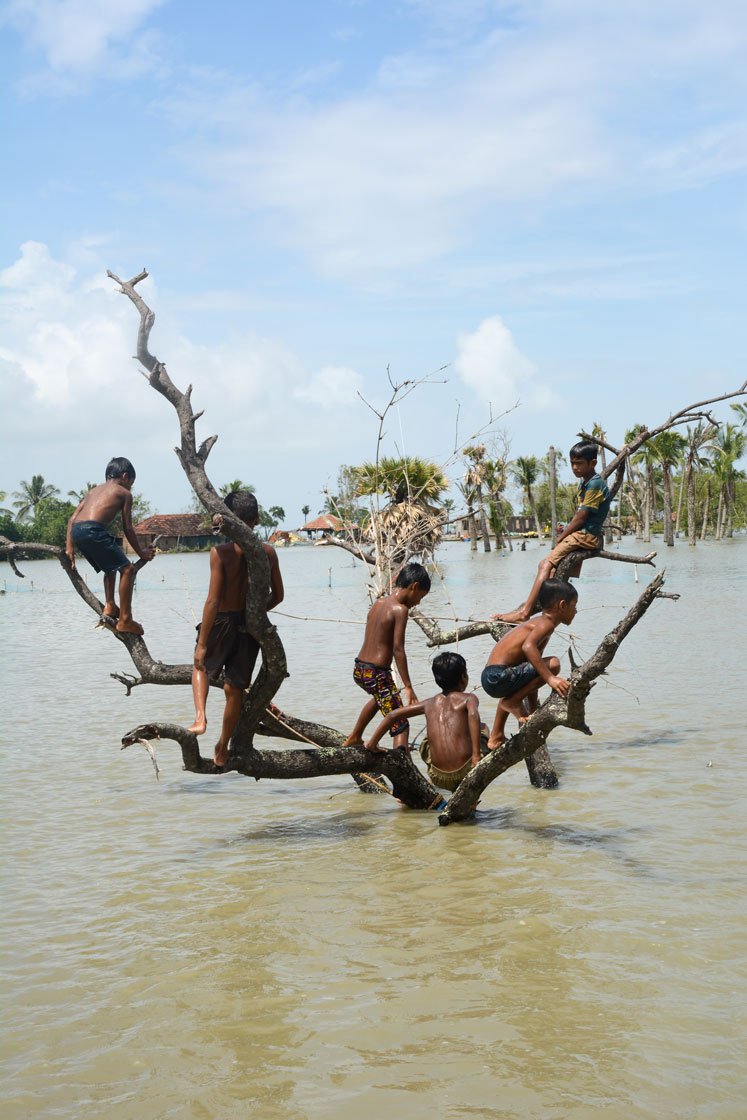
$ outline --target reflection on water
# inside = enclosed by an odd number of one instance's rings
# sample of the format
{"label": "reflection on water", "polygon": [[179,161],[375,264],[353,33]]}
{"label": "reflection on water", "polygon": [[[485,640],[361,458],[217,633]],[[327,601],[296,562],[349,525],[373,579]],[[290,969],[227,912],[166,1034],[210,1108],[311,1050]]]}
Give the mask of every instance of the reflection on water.
{"label": "reflection on water", "polygon": [[[175,744],[158,744],[159,782],[144,751],[118,749],[121,733],[149,718],[191,719],[189,689],[140,688],[129,698],[108,673],[130,668],[111,636],[96,630],[54,563],[26,564],[33,593],[3,564],[0,605],[5,652],[3,744],[5,850],[4,985],[13,1009],[5,1035],[4,1117],[25,1117],[333,1120],[382,1116],[581,1120],[677,1117],[734,1120],[745,1115],[744,976],[744,785],[736,751],[743,743],[742,635],[735,624],[744,609],[746,540],[665,551],[669,586],[683,598],[655,603],[588,700],[591,739],[560,729],[549,744],[562,783],[557,791],[534,791],[518,766],[487,790],[474,823],[440,830],[433,815],[406,812],[391,798],[362,796],[345,777],[287,783],[184,774]],[[280,556],[289,596],[277,618],[292,673],[279,698],[288,711],[348,730],[361,703],[350,676],[365,611],[364,571],[346,555],[299,547]],[[207,580],[206,556],[160,557],[139,576],[137,609],[155,657],[187,660]],[[457,545],[445,547],[429,607],[434,615],[480,616],[518,601],[536,566],[536,551],[485,557]],[[635,599],[633,569],[588,564],[572,635],[557,635],[558,651],[571,640],[584,658]],[[414,627],[407,636],[415,688],[427,695],[431,654]],[[463,644],[473,681],[478,680],[491,639]],[[213,728],[221,715],[217,694],[207,710]]]}

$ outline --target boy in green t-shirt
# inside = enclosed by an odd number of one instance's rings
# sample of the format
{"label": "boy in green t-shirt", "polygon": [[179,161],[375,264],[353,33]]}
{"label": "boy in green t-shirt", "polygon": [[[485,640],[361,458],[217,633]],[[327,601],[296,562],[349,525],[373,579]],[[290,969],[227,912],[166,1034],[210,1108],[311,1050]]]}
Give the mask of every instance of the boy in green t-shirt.
{"label": "boy in green t-shirt", "polygon": [[539,565],[536,579],[523,605],[514,611],[493,615],[494,619],[509,623],[520,623],[528,620],[537,609],[537,599],[542,582],[553,576],[560,561],[571,552],[583,549],[593,551],[600,549],[603,544],[603,526],[607,516],[611,500],[606,482],[596,472],[598,445],[593,442],[582,441],[574,445],[569,452],[571,469],[580,482],[577,492],[577,510],[570,522],[558,536],[558,541],[555,547]]}

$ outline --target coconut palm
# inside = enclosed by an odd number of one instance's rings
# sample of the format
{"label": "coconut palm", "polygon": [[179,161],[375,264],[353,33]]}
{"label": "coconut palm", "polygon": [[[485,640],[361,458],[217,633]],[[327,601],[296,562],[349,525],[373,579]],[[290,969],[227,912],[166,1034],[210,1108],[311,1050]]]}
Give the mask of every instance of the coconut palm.
{"label": "coconut palm", "polygon": [[730,406],[732,410],[736,413],[736,418],[735,423],[738,423],[742,427],[747,426],[747,404],[741,403],[732,403]]}
{"label": "coconut palm", "polygon": [[13,493],[17,500],[12,504],[16,510],[16,520],[20,521],[25,519],[30,512],[35,517],[39,505],[46,500],[59,495],[59,489],[53,485],[46,482],[43,475],[33,475],[30,483],[24,480],[21,481],[19,490]]}
{"label": "coconut palm", "polygon": [[670,429],[661,433],[650,440],[648,444],[655,459],[661,466],[663,479],[664,517],[664,541],[667,546],[673,547],[674,541],[672,511],[673,505],[672,478],[671,474],[672,470],[682,459],[684,450],[687,445],[687,441],[680,433]]}
{"label": "coconut palm", "polygon": [[228,494],[238,490],[246,490],[254,493],[255,489],[254,485],[245,483],[239,479],[235,479],[232,481],[224,484],[218,489],[221,497],[225,498]]}
{"label": "coconut palm", "polygon": [[527,457],[519,457],[510,465],[510,472],[514,480],[522,489],[534,520],[538,539],[541,538],[541,530],[534,493],[532,488],[536,483],[540,474],[540,463],[536,456]]}
{"label": "coconut palm", "polygon": [[474,489],[477,512],[479,520],[484,549],[486,553],[491,551],[491,547],[483,494],[483,487],[487,476],[486,449],[483,444],[465,447],[463,453],[470,465],[466,473],[469,482]]}
{"label": "coconut palm", "polygon": [[67,492],[68,496],[79,504],[96,484],[88,481],[78,490],[70,490]]}
{"label": "coconut palm", "polygon": [[[490,526],[496,541],[496,547],[501,550],[504,546],[504,537],[506,524],[511,512],[510,506],[503,494],[507,479],[507,463],[505,458],[498,457],[485,462],[485,486]],[[512,549],[511,539],[508,535],[508,548]]]}
{"label": "coconut palm", "polygon": [[720,431],[714,442],[716,452],[712,460],[712,465],[719,489],[718,508],[716,526],[716,539],[720,539],[724,536],[731,537],[733,533],[733,513],[736,479],[744,477],[744,472],[737,470],[735,464],[745,453],[747,446],[747,434],[736,425],[727,423]]}
{"label": "coconut palm", "polygon": [[304,523],[306,522],[311,511],[311,507],[306,503],[301,510],[304,519]]}
{"label": "coconut palm", "polygon": [[382,586],[389,585],[394,570],[416,554],[425,560],[431,557],[442,534],[441,496],[450,484],[439,466],[424,459],[408,456],[399,458],[384,457],[376,463],[367,462],[352,469],[356,485],[356,495],[374,498],[381,494],[388,500],[383,508],[373,503],[368,533],[375,543],[378,573]]}
{"label": "coconut palm", "polygon": [[476,494],[473,486],[466,476],[464,480],[455,484],[457,489],[464,499],[470,539],[470,551],[477,551],[477,541],[478,531],[475,513]]}
{"label": "coconut palm", "polygon": [[683,476],[683,482],[687,495],[688,546],[694,547],[697,541],[696,520],[696,475],[703,467],[708,465],[708,458],[703,454],[704,450],[713,448],[713,440],[718,430],[715,425],[698,423],[694,428],[687,427],[685,462]]}

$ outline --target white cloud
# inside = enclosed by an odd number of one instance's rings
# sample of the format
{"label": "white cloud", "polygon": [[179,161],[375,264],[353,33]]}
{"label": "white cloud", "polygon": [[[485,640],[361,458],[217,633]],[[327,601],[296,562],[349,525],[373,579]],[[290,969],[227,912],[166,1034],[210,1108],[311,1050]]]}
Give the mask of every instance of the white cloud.
{"label": "white cloud", "polygon": [[[692,0],[592,4],[585,0],[546,0],[537,4],[473,1],[464,7],[447,0],[418,0],[417,8],[430,16],[434,30],[409,52],[379,59],[373,80],[362,92],[302,101],[289,78],[286,97],[209,72],[177,88],[163,110],[185,130],[178,152],[197,181],[208,179],[209,191],[241,210],[254,213],[286,243],[307,253],[321,272],[373,283],[377,276],[426,265],[467,242],[478,244],[487,217],[493,243],[519,223],[532,223],[543,208],[575,205],[608,192],[678,189],[705,175],[729,174],[747,159],[744,119],[730,120],[745,84],[742,53],[747,40],[747,10],[732,0],[716,0],[707,7]],[[690,100],[702,107],[700,115],[681,111]]]}
{"label": "white cloud", "polygon": [[325,366],[312,377],[308,384],[296,390],[296,398],[314,402],[327,409],[356,404],[360,399],[358,395],[363,389],[363,378],[351,367]]}
{"label": "white cloud", "polygon": [[557,402],[552,388],[535,381],[536,367],[517,347],[510,331],[498,315],[484,320],[473,333],[459,335],[458,352],[454,364],[462,380],[483,399],[491,403],[493,413],[510,408],[519,400],[537,408],[550,407]]}
{"label": "white cloud", "polygon": [[[0,378],[5,416],[14,418],[4,447],[3,488],[12,490],[18,479],[41,471],[64,490],[92,477],[112,454],[125,454],[148,465],[149,489],[157,504],[182,481],[172,448],[178,441],[178,422],[171,406],[149,387],[132,358],[138,321],[134,307],[106,277],[104,264],[96,255],[96,239],[72,247],[64,260],[56,259],[45,244],[30,241],[22,246],[19,258],[0,273]],[[258,473],[257,463],[285,464],[322,450],[337,461],[337,449],[329,446],[331,433],[340,445],[356,446],[355,425],[368,421],[363,406],[359,417],[350,416],[350,403],[363,379],[353,368],[329,365],[312,372],[282,342],[246,331],[211,347],[184,334],[180,324],[158,306],[158,295],[150,277],[137,288],[158,314],[150,349],[164,360],[178,387],[193,386],[193,408],[205,414],[198,422],[198,438],[220,435],[208,469],[219,479]],[[330,468],[326,463],[319,471],[322,479]]]}
{"label": "white cloud", "polygon": [[3,13],[4,20],[19,32],[30,50],[44,56],[46,69],[31,76],[26,83],[27,90],[59,92],[72,89],[77,81],[99,75],[124,78],[134,77],[155,66],[156,35],[140,30],[146,19],[164,0],[62,0],[8,0]]}

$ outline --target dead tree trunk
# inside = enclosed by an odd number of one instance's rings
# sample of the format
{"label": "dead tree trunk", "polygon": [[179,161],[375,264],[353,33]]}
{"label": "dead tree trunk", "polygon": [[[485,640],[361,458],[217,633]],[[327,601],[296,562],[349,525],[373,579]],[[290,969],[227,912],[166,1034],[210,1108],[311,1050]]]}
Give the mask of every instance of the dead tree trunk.
{"label": "dead tree trunk", "polygon": [[[362,748],[341,747],[342,735],[334,729],[274,712],[268,707],[287,673],[284,647],[264,608],[268,595],[268,567],[263,548],[253,532],[229,511],[207,477],[204,464],[217,437],[212,435],[198,445],[194,426],[201,415],[191,408],[191,385],[184,394],[173,384],[163,364],[149,352],[149,338],[155,317],[135,289],[148,274],[143,272],[128,282],[108,273],[139,312],[137,356],[147,373],[147,380],[176,410],[182,439],[176,453],[196,495],[212,516],[215,525],[244,551],[250,576],[246,605],[246,625],[262,650],[262,666],[244,701],[240,723],[232,741],[227,768],[257,778],[299,778],[330,774],[350,774],[364,770],[374,775],[372,781],[414,809],[433,809],[444,805],[442,794],[423,776],[406,752],[390,751],[373,755]],[[553,694],[513,738],[471,770],[440,816],[443,825],[467,816],[483,789],[515,762],[532,757],[530,771],[536,784],[553,784],[554,771],[546,753],[546,740],[555,726],[570,726],[588,733],[583,706],[594,680],[611,661],[620,643],[657,596],[662,596],[663,574],[657,575],[625,618],[603,641],[594,655],[580,668],[573,666],[571,692],[566,701]],[[0,537],[0,548],[20,577],[15,557],[30,554],[56,555],[80,597],[100,616],[102,624],[127,648],[138,675],[112,673],[130,691],[141,684],[189,684],[192,665],[167,665],[153,658],[142,636],[118,632],[102,617],[103,605],[84,583],[62,550],[46,545],[10,542]],[[185,728],[169,722],[151,722],[137,727],[123,738],[123,746],[147,739],[172,739],[180,745],[185,769],[200,773],[217,772],[214,763],[201,757],[197,737]],[[673,425],[700,418],[693,405],[652,431],[639,436],[618,453],[604,474],[618,473],[611,490],[613,498],[621,483],[627,458],[650,436]],[[475,622],[451,632],[440,631],[435,621],[419,618],[412,612],[433,645],[503,629],[498,622]],[[257,733],[304,744],[292,750],[258,750],[253,743]],[[651,563],[654,552],[645,557],[623,556],[600,551],[590,555],[639,564]],[[389,778],[391,791],[379,778]]]}
{"label": "dead tree trunk", "polygon": [[601,675],[613,659],[620,644],[660,594],[664,579],[663,571],[655,577],[620,623],[605,637],[592,657],[579,667],[574,666],[570,675],[571,691],[566,701],[553,693],[515,735],[485,758],[467,775],[439,816],[439,824],[444,825],[465,819],[471,815],[481,794],[496,777],[544,744],[552,730],[558,726],[570,727],[590,736],[591,732],[586,722],[585,703],[596,678]]}

